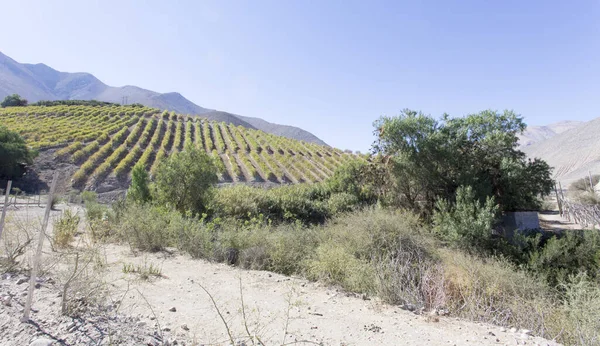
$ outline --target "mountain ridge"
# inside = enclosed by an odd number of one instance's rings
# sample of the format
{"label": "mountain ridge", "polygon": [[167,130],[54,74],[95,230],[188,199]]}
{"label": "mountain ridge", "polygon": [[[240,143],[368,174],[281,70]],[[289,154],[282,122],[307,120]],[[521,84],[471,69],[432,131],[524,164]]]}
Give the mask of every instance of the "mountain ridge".
{"label": "mountain ridge", "polygon": [[159,93],[154,91],[131,85],[127,85],[120,87],[109,86],[93,75],[86,72],[61,72],[43,63],[30,64],[26,63],[20,63],[0,52],[0,99],[15,93],[20,95],[31,102],[46,100],[93,100],[121,103],[125,100],[129,103],[139,103],[149,107],[172,111],[179,113],[202,116],[214,121],[230,123],[238,126],[242,126],[293,139],[301,140],[327,146],[327,144],[310,132],[297,127],[272,123],[260,118],[252,118],[202,107],[187,99],[178,92]]}
{"label": "mountain ridge", "polygon": [[590,121],[584,122],[562,122],[557,124],[571,123],[559,132],[549,137],[526,146],[522,146],[521,150],[526,153],[529,158],[540,158],[546,161],[550,166],[554,168],[554,178],[562,183],[565,188],[568,184],[580,178],[587,176],[589,172],[596,174],[600,174],[600,135],[600,117]]}

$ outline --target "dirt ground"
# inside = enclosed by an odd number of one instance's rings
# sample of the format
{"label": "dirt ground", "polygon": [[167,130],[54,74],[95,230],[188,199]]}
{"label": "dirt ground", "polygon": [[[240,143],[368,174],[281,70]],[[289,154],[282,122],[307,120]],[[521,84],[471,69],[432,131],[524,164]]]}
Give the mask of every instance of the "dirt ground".
{"label": "dirt ground", "polygon": [[[46,293],[35,297],[33,307],[37,311],[33,316],[35,323],[50,323],[44,333],[18,323],[19,308],[0,308],[0,345],[23,345],[41,337],[49,338],[57,344],[109,344],[107,335],[140,334],[122,338],[122,344],[148,344],[223,345],[231,345],[231,338],[238,345],[250,345],[249,339],[256,336],[266,345],[302,344],[339,345],[556,345],[556,343],[511,328],[471,322],[451,317],[426,314],[421,315],[382,303],[376,299],[346,293],[334,287],[265,271],[250,271],[194,259],[176,251],[134,255],[126,245],[101,245],[99,251],[105,262],[102,275],[109,292],[105,305],[118,306],[118,317],[106,317],[107,322],[99,328],[97,318],[83,317],[82,325],[91,329],[106,328],[105,332],[85,338],[69,338],[71,320],[60,317],[57,300],[60,284],[45,284]],[[39,223],[43,215],[43,209],[38,206],[9,211],[10,219],[28,219]],[[14,290],[24,290],[29,283],[16,284],[14,277],[0,285],[0,298],[15,295]],[[157,267],[161,275],[143,279],[136,273],[124,273],[123,267]],[[55,257],[47,241],[44,250],[44,261],[48,262]],[[48,269],[39,280],[46,282],[57,274]],[[55,218],[68,206],[62,205],[51,216]],[[16,327],[19,332],[16,338],[13,331]],[[71,207],[81,213],[81,207]],[[61,331],[53,334],[52,328]]]}

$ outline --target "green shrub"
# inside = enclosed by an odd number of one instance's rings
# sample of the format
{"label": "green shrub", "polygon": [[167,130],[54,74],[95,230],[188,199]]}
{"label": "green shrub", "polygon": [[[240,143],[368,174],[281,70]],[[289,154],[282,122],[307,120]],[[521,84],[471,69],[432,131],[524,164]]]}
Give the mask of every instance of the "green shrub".
{"label": "green shrub", "polygon": [[184,151],[173,154],[159,164],[154,175],[157,201],[161,203],[172,207],[182,213],[190,212],[197,215],[204,212],[209,203],[213,186],[218,182],[217,173],[217,168],[213,159],[204,151],[190,146],[185,148]]}
{"label": "green shrub", "polygon": [[592,278],[600,277],[600,234],[595,230],[578,231],[572,230],[567,232],[560,238],[555,236],[550,238],[545,244],[540,244],[540,237],[537,238],[537,243],[528,254],[528,258],[527,265],[528,269],[534,273],[544,276],[551,285],[556,286],[561,282],[566,281],[569,276],[575,275],[580,272],[585,272]]}
{"label": "green shrub", "polygon": [[498,210],[498,206],[495,205],[493,198],[488,197],[484,206],[476,199],[472,187],[460,187],[456,193],[456,200],[453,206],[447,200],[439,200],[436,204],[436,209],[433,216],[433,230],[442,238],[463,249],[470,250],[488,250],[493,247],[492,240],[492,231]]}

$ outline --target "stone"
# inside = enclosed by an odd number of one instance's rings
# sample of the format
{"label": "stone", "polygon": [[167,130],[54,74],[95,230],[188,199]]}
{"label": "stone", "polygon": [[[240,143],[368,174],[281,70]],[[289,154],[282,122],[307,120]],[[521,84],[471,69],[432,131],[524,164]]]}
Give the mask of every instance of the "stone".
{"label": "stone", "polygon": [[21,278],[15,283],[18,285],[20,285],[28,281],[27,280],[26,278]]}
{"label": "stone", "polygon": [[54,340],[42,338],[32,341],[29,345],[30,346],[51,346],[54,344]]}
{"label": "stone", "polygon": [[516,333],[517,332],[517,328],[514,328],[514,327],[510,329],[511,334],[512,333]]}
{"label": "stone", "polygon": [[176,307],[173,307],[168,310],[171,312],[176,312],[177,311]]}
{"label": "stone", "polygon": [[188,331],[189,331],[189,327],[185,324],[184,323],[181,327],[183,330]]}

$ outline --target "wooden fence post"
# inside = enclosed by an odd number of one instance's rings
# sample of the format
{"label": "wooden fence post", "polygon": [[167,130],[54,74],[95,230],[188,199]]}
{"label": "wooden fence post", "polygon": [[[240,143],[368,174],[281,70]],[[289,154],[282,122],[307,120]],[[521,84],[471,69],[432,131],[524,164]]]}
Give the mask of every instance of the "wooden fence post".
{"label": "wooden fence post", "polygon": [[52,182],[49,196],[46,205],[45,213],[41,229],[39,235],[37,250],[34,259],[33,267],[30,275],[28,293],[23,315],[20,321],[25,322],[29,321],[29,316],[31,308],[36,279],[39,269],[41,258],[44,239],[46,238],[46,230],[52,206],[52,199],[56,186],[58,178],[58,171],[55,171]]}
{"label": "wooden fence post", "polygon": [[5,198],[1,216],[0,219],[0,240],[1,238],[4,226],[5,219],[7,208],[8,210],[10,192],[12,184],[12,180],[8,180],[7,186],[5,194]]}
{"label": "wooden fence post", "polygon": [[557,191],[556,183],[554,187],[557,202],[558,210],[559,208],[559,213],[562,218],[563,214],[562,202],[558,194],[558,189]]}

